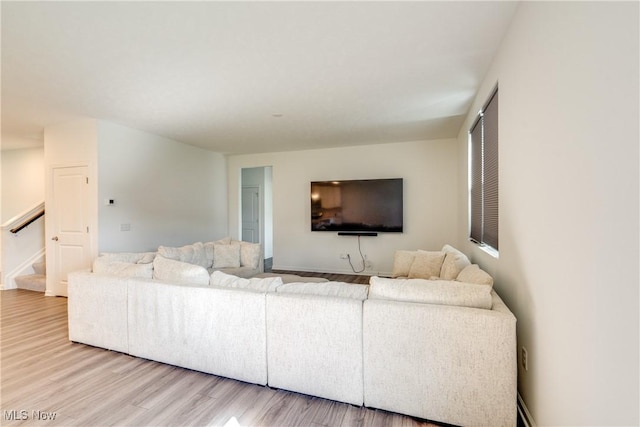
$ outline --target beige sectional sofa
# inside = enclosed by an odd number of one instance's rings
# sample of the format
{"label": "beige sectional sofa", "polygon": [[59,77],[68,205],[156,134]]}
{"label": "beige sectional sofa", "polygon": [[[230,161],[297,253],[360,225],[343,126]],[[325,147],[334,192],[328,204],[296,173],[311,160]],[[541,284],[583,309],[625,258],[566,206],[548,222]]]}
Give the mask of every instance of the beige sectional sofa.
{"label": "beige sectional sofa", "polygon": [[[516,425],[516,353],[515,318],[490,285],[440,279],[402,276],[399,268],[395,278],[372,278],[369,286],[334,282],[314,283],[283,283],[279,277],[241,278],[218,271],[211,272],[208,284],[193,285],[184,280],[168,280],[84,271],[69,274],[69,336],[70,340],[222,376],[354,404],[387,410],[430,420],[459,425]],[[477,271],[466,274],[474,280],[486,280],[485,272]],[[457,265],[458,275],[466,268],[475,271],[478,266]],[[435,251],[429,254],[441,258],[441,273],[446,259]],[[399,262],[410,253],[397,254]]]}

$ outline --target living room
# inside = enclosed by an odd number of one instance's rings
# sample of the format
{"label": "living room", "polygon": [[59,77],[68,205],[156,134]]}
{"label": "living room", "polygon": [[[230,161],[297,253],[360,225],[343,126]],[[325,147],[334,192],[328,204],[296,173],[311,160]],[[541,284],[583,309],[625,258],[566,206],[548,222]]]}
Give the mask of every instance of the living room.
{"label": "living room", "polygon": [[[242,168],[272,167],[274,269],[349,272],[349,265],[338,255],[358,252],[357,239],[309,230],[309,182],[316,180],[402,177],[405,182],[405,233],[361,238],[362,248],[372,266],[368,274],[389,274],[396,249],[437,249],[447,242],[455,245],[495,278],[495,288],[517,318],[518,350],[528,349],[528,369],[519,367],[518,392],[536,425],[637,425],[639,421],[639,260],[638,4],[633,2],[548,3],[524,2],[519,5],[453,137],[315,148],[310,146],[282,151],[227,154],[181,144],[170,138],[111,122],[108,118],[78,118],[52,123],[43,129],[42,146],[30,149],[46,170],[59,163],[88,163],[92,203],[92,229],[99,230],[92,251],[147,251],[161,244],[177,245],[229,236],[240,238],[240,192]],[[468,131],[497,83],[500,97],[500,249],[496,258],[468,240]],[[20,157],[3,151],[2,199],[14,177],[6,175],[6,157]],[[45,184],[34,200],[49,198]],[[270,116],[270,125],[288,119]]]}

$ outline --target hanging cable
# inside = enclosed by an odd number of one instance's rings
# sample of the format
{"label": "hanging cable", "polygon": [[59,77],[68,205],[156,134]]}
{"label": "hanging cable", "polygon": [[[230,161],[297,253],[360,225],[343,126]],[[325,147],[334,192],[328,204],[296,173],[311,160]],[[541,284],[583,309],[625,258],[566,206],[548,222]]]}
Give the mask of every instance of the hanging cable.
{"label": "hanging cable", "polygon": [[358,270],[356,270],[352,263],[350,256],[350,254],[347,254],[347,258],[351,267],[352,271],[355,273],[361,273],[365,271],[366,267],[365,257],[364,256],[361,249],[361,245],[360,238],[361,236],[357,235],[358,241],[358,250],[361,257],[362,263],[362,269]]}

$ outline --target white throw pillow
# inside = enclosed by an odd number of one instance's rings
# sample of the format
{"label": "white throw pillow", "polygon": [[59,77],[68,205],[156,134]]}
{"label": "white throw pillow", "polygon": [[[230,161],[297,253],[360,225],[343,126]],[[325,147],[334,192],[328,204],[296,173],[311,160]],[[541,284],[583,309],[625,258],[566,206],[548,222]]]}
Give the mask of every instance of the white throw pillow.
{"label": "white throw pillow", "polygon": [[396,250],[394,255],[394,259],[392,275],[394,277],[408,277],[410,269],[415,257],[417,251],[401,250]]}
{"label": "white throw pillow", "polygon": [[440,272],[440,278],[444,280],[455,280],[459,274],[463,269],[472,264],[464,253],[447,244],[443,246],[442,251],[446,253]]}
{"label": "white throw pillow", "polygon": [[445,256],[445,252],[435,251],[425,251],[419,250],[416,254],[408,275],[409,278],[420,278],[427,279],[433,276],[439,276]]}
{"label": "white throw pillow", "polygon": [[217,240],[217,241],[208,242],[204,243],[205,250],[208,261],[209,266],[210,268],[213,264],[214,250],[214,245],[219,244],[219,245],[226,244],[230,244],[231,242],[231,237],[225,237],[225,238]]}
{"label": "white throw pillow", "polygon": [[214,244],[213,269],[225,268],[235,268],[240,267],[240,246],[239,242],[234,242],[229,244]]}
{"label": "white throw pillow", "polygon": [[214,271],[210,277],[210,285],[214,286],[235,288],[248,289],[264,292],[275,292],[278,287],[283,284],[281,277],[255,278],[250,278],[252,279],[242,278],[227,274],[220,271]]}
{"label": "white throw pillow", "polygon": [[456,279],[456,281],[480,285],[487,285],[488,287],[492,287],[494,282],[492,276],[483,270],[479,268],[478,264],[474,264],[468,266],[462,270]]}
{"label": "white throw pillow", "polygon": [[197,265],[166,258],[161,255],[157,255],[153,263],[153,278],[161,280],[183,284],[209,285],[209,273],[204,267]]}
{"label": "white throw pillow", "polygon": [[390,279],[373,276],[370,280],[369,293],[369,299],[380,299],[419,303],[468,307],[487,309],[491,309],[492,303],[491,288],[487,286],[478,286],[471,284],[453,281],[414,279]]}
{"label": "white throw pillow", "polygon": [[158,254],[166,258],[187,263],[198,265],[208,269],[211,265],[208,261],[205,248],[203,243],[198,242],[193,244],[180,247],[159,246],[158,250]]}
{"label": "white throw pillow", "polygon": [[261,253],[261,245],[257,243],[251,243],[242,241],[240,244],[240,265],[244,267],[245,266],[253,268],[257,268],[259,264]]}

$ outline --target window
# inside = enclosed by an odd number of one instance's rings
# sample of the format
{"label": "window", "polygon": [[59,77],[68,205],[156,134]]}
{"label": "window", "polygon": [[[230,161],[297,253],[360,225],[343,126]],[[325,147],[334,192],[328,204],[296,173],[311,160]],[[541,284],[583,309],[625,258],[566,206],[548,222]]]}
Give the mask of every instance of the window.
{"label": "window", "polygon": [[499,204],[498,117],[498,91],[497,87],[479,114],[469,132],[470,160],[470,239],[478,244],[488,246],[498,251]]}

